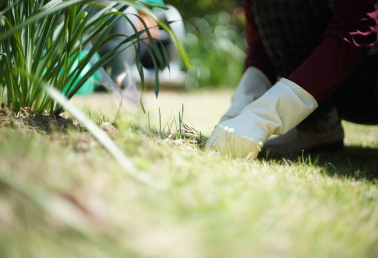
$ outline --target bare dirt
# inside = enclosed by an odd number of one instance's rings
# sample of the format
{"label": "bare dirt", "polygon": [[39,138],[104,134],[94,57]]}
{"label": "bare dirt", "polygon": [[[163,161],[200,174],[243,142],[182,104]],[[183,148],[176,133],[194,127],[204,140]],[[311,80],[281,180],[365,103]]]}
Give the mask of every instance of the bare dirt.
{"label": "bare dirt", "polygon": [[79,131],[82,129],[77,121],[67,118],[60,116],[54,116],[46,114],[31,114],[29,108],[23,108],[21,112],[17,113],[12,112],[6,107],[2,107],[0,110],[0,130],[4,128],[10,128],[23,130],[40,134],[44,135],[52,132],[53,131],[62,132],[66,132],[68,128],[74,131]]}
{"label": "bare dirt", "polygon": [[[2,130],[12,129],[22,133],[39,135],[48,137],[55,141],[59,142],[64,145],[70,145],[76,151],[81,152],[85,152],[97,146],[97,142],[93,136],[88,132],[75,120],[64,116],[57,116],[46,114],[32,114],[29,108],[24,108],[18,113],[13,112],[4,106],[0,108],[0,134]],[[104,123],[101,127],[112,139],[116,138],[118,131],[112,124]],[[67,135],[68,131],[74,132],[74,134]]]}

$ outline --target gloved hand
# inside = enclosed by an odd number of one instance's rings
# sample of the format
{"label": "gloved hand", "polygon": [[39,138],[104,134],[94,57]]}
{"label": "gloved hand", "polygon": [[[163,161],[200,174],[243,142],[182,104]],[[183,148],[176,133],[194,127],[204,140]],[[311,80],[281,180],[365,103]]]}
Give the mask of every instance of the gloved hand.
{"label": "gloved hand", "polygon": [[293,82],[283,78],[278,82],[262,96],[244,108],[240,114],[234,118],[220,123],[216,126],[208,140],[205,147],[207,150],[211,149],[219,152],[223,154],[229,154],[233,157],[245,157],[249,159],[255,159],[262,146],[271,134],[284,134],[298,124],[312,112],[317,108],[317,102],[309,93]]}
{"label": "gloved hand", "polygon": [[235,117],[248,105],[260,97],[272,86],[269,80],[262,71],[254,67],[249,67],[244,73],[232,97],[232,102],[231,106],[221,119],[220,122],[222,122]]}

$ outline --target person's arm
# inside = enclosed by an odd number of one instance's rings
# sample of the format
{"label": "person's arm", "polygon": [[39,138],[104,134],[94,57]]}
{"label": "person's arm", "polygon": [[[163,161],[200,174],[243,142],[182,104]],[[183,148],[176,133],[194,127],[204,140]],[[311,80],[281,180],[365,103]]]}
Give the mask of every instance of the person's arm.
{"label": "person's arm", "polygon": [[267,54],[263,45],[252,13],[251,0],[243,0],[243,4],[245,9],[246,19],[247,23],[246,28],[246,35],[248,46],[247,53],[247,57],[245,63],[245,69],[248,69],[248,67],[253,67],[257,68],[263,72],[268,78],[273,85],[277,80],[277,74],[275,69]]}
{"label": "person's arm", "polygon": [[[315,110],[318,106],[317,102],[329,96],[337,87],[340,82],[349,76],[372,47],[377,39],[378,31],[378,0],[366,0],[357,2],[353,0],[337,0],[333,12],[333,17],[323,37],[323,42],[316,48],[308,59],[290,75],[288,80],[283,78],[272,86],[265,94],[244,108],[238,116],[218,124],[207,141],[205,148],[209,150],[214,150],[220,153],[227,154],[238,157],[256,158],[257,154],[270,135],[275,134],[284,134],[294,127]],[[249,55],[253,60],[260,61],[265,59],[257,56],[257,49],[251,49]],[[260,41],[249,46],[257,46]],[[254,29],[252,33],[258,31]],[[260,66],[260,70],[265,69]]]}
{"label": "person's arm", "polygon": [[364,57],[373,46],[377,39],[378,31],[378,0],[363,0],[359,1],[353,0],[336,0],[333,10],[333,15],[332,20],[323,36],[321,44],[316,48],[308,59],[290,75],[288,79],[299,85],[308,92],[318,101],[322,100],[332,94],[339,84],[350,75]]}
{"label": "person's arm", "polygon": [[251,1],[244,0],[243,2],[246,15],[247,24],[246,29],[246,36],[248,45],[247,56],[245,63],[245,69],[232,97],[232,103],[230,107],[222,117],[220,121],[221,122],[234,118],[248,105],[260,97],[276,82],[277,78],[276,72],[263,46],[254,19],[251,8]]}

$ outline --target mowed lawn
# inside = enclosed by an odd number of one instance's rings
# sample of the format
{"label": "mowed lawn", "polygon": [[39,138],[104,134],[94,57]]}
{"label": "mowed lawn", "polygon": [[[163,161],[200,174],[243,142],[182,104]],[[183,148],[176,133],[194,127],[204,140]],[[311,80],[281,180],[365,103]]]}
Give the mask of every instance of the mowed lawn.
{"label": "mowed lawn", "polygon": [[[224,157],[205,152],[188,141],[178,141],[159,137],[159,133],[175,132],[184,107],[183,121],[207,137],[230,104],[231,91],[209,91],[188,92],[160,92],[157,101],[152,92],[145,92],[143,99],[147,114],[143,114],[138,106],[124,103],[116,120],[118,132],[115,142],[133,162],[141,173],[151,179],[154,185],[163,186],[163,190],[138,182],[125,171],[104,148],[79,134],[70,132],[65,135],[54,133],[48,137],[2,128],[0,135],[0,257],[161,257],[165,258],[226,257],[378,257],[378,126],[364,126],[344,123],[346,149],[336,152],[323,152],[286,157],[274,157],[264,154],[254,161]],[[83,109],[97,122],[114,121],[120,100],[108,94],[86,97],[75,97],[72,102]],[[82,141],[89,147],[83,149],[74,147]]]}

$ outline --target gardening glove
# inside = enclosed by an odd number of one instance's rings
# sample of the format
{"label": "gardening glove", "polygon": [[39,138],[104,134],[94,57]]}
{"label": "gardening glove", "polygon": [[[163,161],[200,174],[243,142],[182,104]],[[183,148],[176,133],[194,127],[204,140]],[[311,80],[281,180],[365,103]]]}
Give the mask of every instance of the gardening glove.
{"label": "gardening glove", "polygon": [[297,125],[312,112],[318,107],[317,102],[309,93],[293,82],[283,78],[271,88],[262,96],[244,108],[240,114],[234,118],[220,123],[214,129],[206,143],[205,149],[210,150],[214,150],[223,154],[228,154],[234,157],[245,157],[249,159],[255,159],[261,148],[270,135],[275,134],[281,134],[285,133]]}
{"label": "gardening glove", "polygon": [[249,67],[244,73],[232,97],[232,102],[231,106],[221,119],[220,122],[222,122],[235,117],[248,105],[260,97],[272,86],[269,80],[262,71],[254,67]]}

